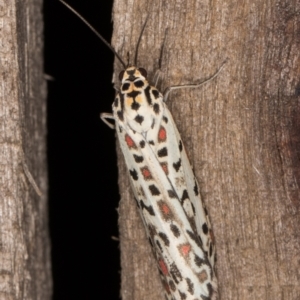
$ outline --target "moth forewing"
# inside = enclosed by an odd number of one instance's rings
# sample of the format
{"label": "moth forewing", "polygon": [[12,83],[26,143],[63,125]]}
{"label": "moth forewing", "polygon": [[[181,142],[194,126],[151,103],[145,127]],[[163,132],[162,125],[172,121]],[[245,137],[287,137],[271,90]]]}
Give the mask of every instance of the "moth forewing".
{"label": "moth forewing", "polygon": [[166,298],[171,299],[181,299],[183,294],[188,299],[214,299],[217,295],[217,283],[213,268],[214,262],[213,252],[208,248],[212,247],[209,235],[210,226],[200,200],[197,183],[187,158],[183,144],[173,119],[163,100],[162,96],[156,88],[150,86],[144,76],[141,76],[141,70],[134,67],[128,67],[122,75],[122,83],[120,91],[113,105],[113,112],[116,124],[116,128],[121,147],[129,173],[136,200],[150,241],[156,258],[166,291]]}
{"label": "moth forewing", "polygon": [[[167,127],[170,137],[174,140],[169,145],[175,145],[171,147],[172,154],[170,158],[170,163],[174,164],[178,167],[179,163],[182,168],[181,171],[183,178],[178,178],[173,169],[173,176],[169,176],[173,182],[174,186],[178,186],[176,182],[183,183],[179,188],[182,192],[181,203],[185,212],[195,226],[202,242],[204,251],[206,251],[207,255],[212,267],[214,267],[215,259],[215,248],[211,237],[212,235],[212,230],[205,206],[201,198],[199,186],[186,153],[184,145],[170,111],[166,109],[165,116],[169,121],[170,124]],[[190,202],[185,200],[188,194]],[[175,154],[179,148],[179,153]],[[176,142],[178,146],[176,149]],[[187,194],[184,193],[186,189]]]}

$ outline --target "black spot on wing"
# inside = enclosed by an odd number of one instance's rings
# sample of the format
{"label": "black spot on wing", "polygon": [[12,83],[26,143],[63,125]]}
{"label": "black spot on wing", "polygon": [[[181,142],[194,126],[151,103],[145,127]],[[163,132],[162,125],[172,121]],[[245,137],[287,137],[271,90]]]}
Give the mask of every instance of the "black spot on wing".
{"label": "black spot on wing", "polygon": [[199,193],[198,188],[197,182],[195,180],[194,185],[194,191],[196,196],[198,196]]}
{"label": "black spot on wing", "polygon": [[207,261],[201,258],[197,255],[195,253],[195,259],[194,260],[195,264],[199,267],[203,266],[202,265],[207,263]]}
{"label": "black spot on wing", "polygon": [[153,106],[153,110],[155,114],[159,114],[160,110],[160,108],[159,104],[155,103]]}
{"label": "black spot on wing", "polygon": [[144,148],[145,146],[145,141],[143,139],[141,142],[140,140],[140,144],[139,142],[141,148]]}
{"label": "black spot on wing", "polygon": [[207,288],[209,292],[209,296],[210,298],[213,294],[213,288],[211,284],[212,283],[207,283]]}
{"label": "black spot on wing", "polygon": [[137,115],[134,119],[137,123],[141,124],[144,120],[144,117],[140,115]]}
{"label": "black spot on wing", "polygon": [[178,291],[180,296],[180,300],[186,300],[187,298],[187,296],[184,292]]}
{"label": "black spot on wing", "polygon": [[150,86],[148,85],[144,90],[144,91],[146,98],[147,101],[149,105],[152,105],[152,101],[150,93]]}
{"label": "black spot on wing", "polygon": [[154,141],[152,140],[151,140],[147,142],[151,145],[154,145]]}
{"label": "black spot on wing", "polygon": [[165,245],[165,246],[169,246],[170,244],[170,242],[166,234],[162,232],[159,232],[158,236],[159,234],[159,236],[163,241]]}
{"label": "black spot on wing", "polygon": [[179,144],[179,148],[180,152],[181,152],[183,148],[182,141],[180,139]]}
{"label": "black spot on wing", "polygon": [[150,204],[149,206],[145,205],[146,204],[142,201],[144,200],[140,200],[140,206],[141,208],[146,210],[150,215],[155,216],[155,213],[153,208]]}
{"label": "black spot on wing", "polygon": [[173,166],[176,172],[178,172],[179,168],[180,170],[181,164],[181,159],[179,159],[178,162],[173,163]]}
{"label": "black spot on wing", "polygon": [[204,295],[200,295],[201,299],[204,300],[211,300],[211,297],[208,297]]}
{"label": "black spot on wing", "polygon": [[174,293],[176,291],[176,287],[173,281],[174,280],[169,280],[168,285],[169,283],[169,286]]}
{"label": "black spot on wing", "polygon": [[180,284],[179,283],[182,279],[182,277],[181,273],[175,263],[173,262],[170,266],[170,273],[172,278],[175,282],[176,284]]}
{"label": "black spot on wing", "polygon": [[188,292],[192,295],[194,295],[194,285],[191,280],[190,278],[186,278],[186,282],[188,287]]}
{"label": "black spot on wing", "polygon": [[140,108],[140,104],[135,101],[133,101],[133,103],[131,105],[132,110],[136,110],[136,111]]}
{"label": "black spot on wing", "polygon": [[117,115],[120,121],[124,121],[123,111],[119,111],[121,110],[117,111]]}
{"label": "black spot on wing", "polygon": [[137,181],[138,179],[138,175],[135,169],[131,170],[129,170],[130,175],[133,179],[133,180]]}
{"label": "black spot on wing", "polygon": [[149,235],[153,241],[154,236],[157,234],[156,229],[153,225],[149,224],[148,225],[148,229]]}
{"label": "black spot on wing", "polygon": [[158,90],[153,88],[152,91],[152,93],[155,99],[159,98],[159,94]]}
{"label": "black spot on wing", "polygon": [[183,191],[183,193],[181,199],[182,204],[184,201],[184,200],[189,199],[188,193],[186,189]]}
{"label": "black spot on wing", "polygon": [[213,253],[213,247],[211,243],[210,242],[209,251],[209,256],[211,257]]}
{"label": "black spot on wing", "polygon": [[177,197],[176,193],[172,190],[168,190],[168,194],[170,198],[177,198]]}
{"label": "black spot on wing", "polygon": [[201,243],[202,246],[203,244],[203,242],[200,235],[198,235],[198,237]]}
{"label": "black spot on wing", "polygon": [[155,125],[155,120],[154,118],[151,126],[151,129],[153,129]]}
{"label": "black spot on wing", "polygon": [[192,208],[194,216],[195,215],[196,215],[195,207],[193,203],[191,203]]}
{"label": "black spot on wing", "polygon": [[163,249],[159,241],[157,240],[156,239],[156,244],[158,247],[161,253],[162,251],[163,253]]}
{"label": "black spot on wing", "polygon": [[175,237],[179,237],[180,235],[180,231],[178,227],[176,225],[172,224],[171,223],[170,228]]}
{"label": "black spot on wing", "polygon": [[208,227],[206,222],[202,224],[202,229],[205,235],[206,234],[207,236],[208,231]]}
{"label": "black spot on wing", "polygon": [[201,248],[202,246],[201,242],[198,237],[199,236],[195,235],[195,233],[189,230],[186,230],[187,233],[192,240]]}
{"label": "black spot on wing", "polygon": [[135,154],[133,156],[136,163],[140,163],[143,162],[144,158],[141,156],[139,156]]}
{"label": "black spot on wing", "polygon": [[158,189],[155,185],[150,185],[149,188],[150,191],[153,196],[157,196],[160,195],[160,191]]}
{"label": "black spot on wing", "polygon": [[166,123],[168,123],[168,118],[164,116],[163,117],[163,121]]}
{"label": "black spot on wing", "polygon": [[158,150],[157,154],[158,152],[158,157],[164,157],[168,155],[168,152],[166,147],[163,148],[159,150]]}

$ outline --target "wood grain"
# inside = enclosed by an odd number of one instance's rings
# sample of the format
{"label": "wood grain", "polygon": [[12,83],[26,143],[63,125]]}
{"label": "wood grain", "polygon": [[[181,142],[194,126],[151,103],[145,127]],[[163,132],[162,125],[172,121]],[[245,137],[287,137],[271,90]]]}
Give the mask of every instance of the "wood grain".
{"label": "wood grain", "polygon": [[[220,1],[161,1],[114,0],[114,28],[113,45],[123,58],[127,60],[127,52],[132,62],[135,47],[142,25],[149,12],[150,17],[140,46],[138,64],[148,70],[150,83],[158,67],[159,55],[166,28],[168,28],[162,63],[160,90],[172,85],[200,82],[214,73],[226,58],[227,64],[217,78],[195,90],[184,90],[173,92],[167,101],[182,136],[201,188],[201,193],[208,209],[215,235],[217,254],[217,270],[221,299],[267,299],[295,300],[300,298],[299,277],[300,242],[299,235],[299,197],[300,163],[299,159],[300,129],[299,113],[300,87],[299,79],[300,67],[299,59],[300,53],[300,1],[234,1],[230,0]],[[155,264],[133,199],[123,158],[119,150],[119,183],[121,192],[120,213],[120,233],[122,257],[122,299],[152,300],[163,299],[162,290]],[[116,75],[122,69],[117,61],[115,65]],[[118,85],[117,76],[114,81]]]}
{"label": "wood grain", "polygon": [[[38,0],[16,1],[0,2],[0,22],[1,26],[0,35],[0,158],[0,299],[11,300],[22,299],[50,299],[51,295],[50,247],[48,234],[46,146],[46,87],[43,75],[43,30],[41,10],[42,2]],[[41,198],[36,192],[33,180],[42,193]]]}

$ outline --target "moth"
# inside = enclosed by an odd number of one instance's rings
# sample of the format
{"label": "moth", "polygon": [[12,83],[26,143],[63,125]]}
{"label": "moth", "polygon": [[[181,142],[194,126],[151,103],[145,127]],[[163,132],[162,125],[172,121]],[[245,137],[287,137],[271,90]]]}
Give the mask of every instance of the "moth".
{"label": "moth", "polygon": [[[174,89],[199,86],[201,84],[170,87],[164,95],[155,87],[148,83],[146,69],[137,66],[137,56],[139,43],[147,22],[145,22],[136,46],[135,61],[133,65],[126,65],[118,54],[109,43],[105,41],[100,34],[95,32],[113,52],[125,69],[118,74],[121,84],[112,106],[113,113],[102,113],[101,118],[107,125],[116,130],[119,142],[126,164],[135,201],[138,207],[159,271],[165,291],[165,299],[172,300],[200,300],[217,299],[218,295],[217,286],[217,280],[214,269],[215,261],[215,251],[211,226],[206,209],[201,199],[198,184],[189,161],[181,138],[172,116],[166,104],[168,94]],[[77,15],[94,31],[90,24],[64,2],[60,0]],[[221,69],[208,80],[214,79]],[[110,118],[114,120],[114,125],[109,122]]]}
{"label": "moth", "polygon": [[130,180],[135,200],[139,209],[146,231],[156,259],[166,293],[166,299],[215,299],[217,292],[217,282],[213,267],[215,250],[212,241],[212,233],[210,223],[205,208],[201,202],[198,184],[191,167],[181,138],[171,114],[166,105],[162,94],[147,82],[145,69],[130,66],[120,73],[121,85],[120,91],[117,95],[113,104],[113,116],[119,141],[130,176]]}

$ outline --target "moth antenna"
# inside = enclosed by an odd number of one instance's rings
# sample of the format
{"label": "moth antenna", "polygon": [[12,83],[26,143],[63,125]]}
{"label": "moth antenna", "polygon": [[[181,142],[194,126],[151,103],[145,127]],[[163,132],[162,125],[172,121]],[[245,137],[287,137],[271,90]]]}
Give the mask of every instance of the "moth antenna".
{"label": "moth antenna", "polygon": [[126,65],[119,55],[115,50],[102,36],[88,21],[84,18],[74,9],[68,4],[62,0],[58,0],[63,4],[70,10],[81,20],[93,31],[96,35],[114,54],[121,63],[123,65],[124,69],[126,69]]}
{"label": "moth antenna", "polygon": [[149,12],[142,28],[140,35],[138,39],[138,42],[137,43],[135,52],[134,65],[137,66],[137,64],[138,50],[140,43],[141,39],[145,28],[148,20],[149,18]]}
{"label": "moth antenna", "polygon": [[168,31],[168,27],[167,29],[166,27],[165,32],[164,38],[160,52],[159,63],[159,70],[161,70],[162,64],[162,60],[164,52],[165,43]]}

